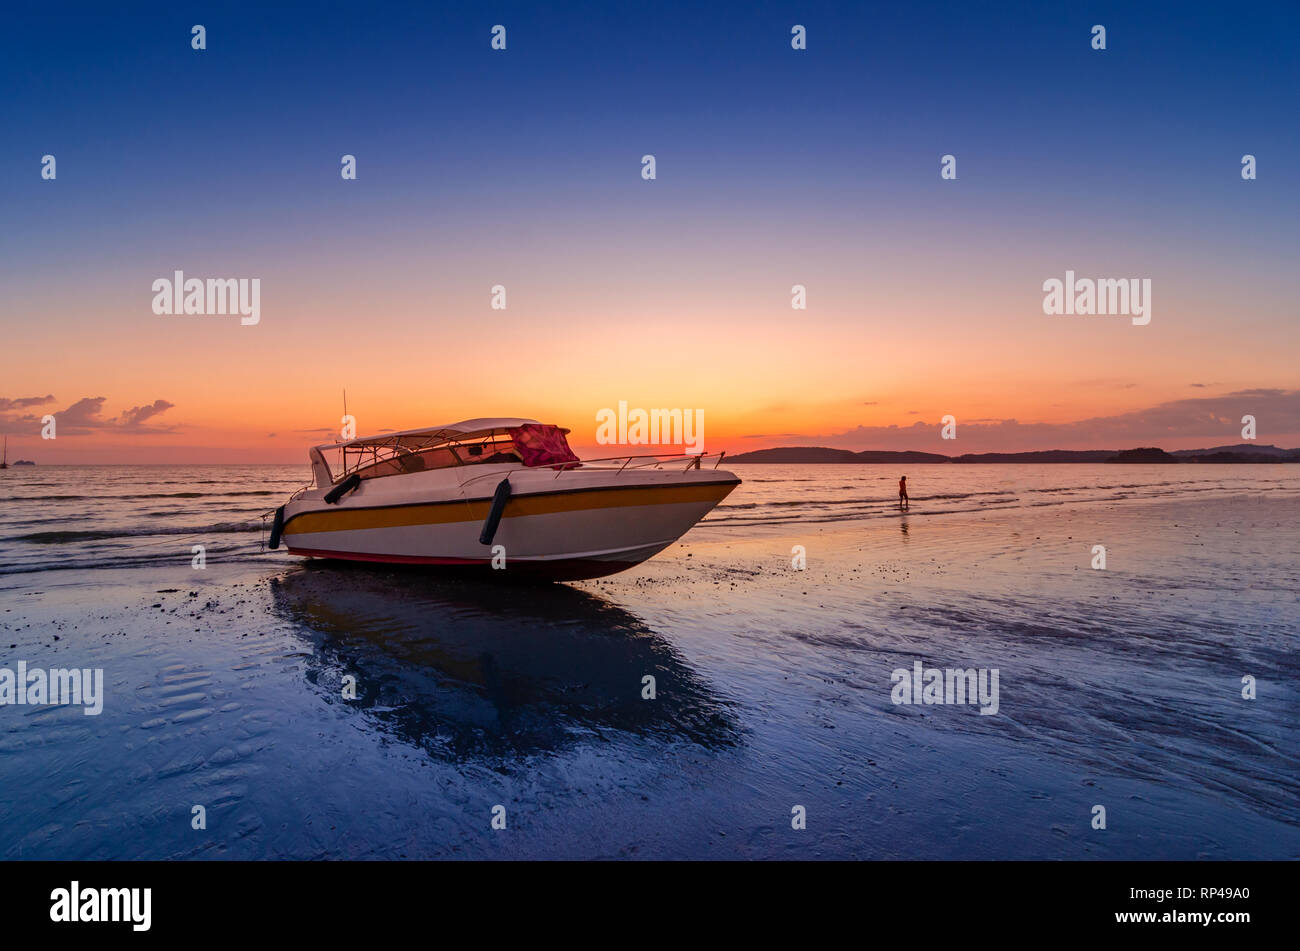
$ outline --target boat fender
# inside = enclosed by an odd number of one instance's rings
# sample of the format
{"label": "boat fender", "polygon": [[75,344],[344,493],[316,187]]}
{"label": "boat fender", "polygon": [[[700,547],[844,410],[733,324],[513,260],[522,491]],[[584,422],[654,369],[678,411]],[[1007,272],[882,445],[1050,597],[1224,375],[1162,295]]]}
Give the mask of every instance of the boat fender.
{"label": "boat fender", "polygon": [[324,501],[328,504],[335,504],[344,496],[359,486],[362,480],[359,474],[354,473],[329,491],[324,497]]}
{"label": "boat fender", "polygon": [[479,538],[480,544],[491,545],[499,525],[500,520],[511,495],[511,485],[507,477],[496,488],[488,515],[483,525]]}
{"label": "boat fender", "polygon": [[278,549],[284,524],[284,506],[281,506],[275,511],[270,533],[269,548],[273,550]]}

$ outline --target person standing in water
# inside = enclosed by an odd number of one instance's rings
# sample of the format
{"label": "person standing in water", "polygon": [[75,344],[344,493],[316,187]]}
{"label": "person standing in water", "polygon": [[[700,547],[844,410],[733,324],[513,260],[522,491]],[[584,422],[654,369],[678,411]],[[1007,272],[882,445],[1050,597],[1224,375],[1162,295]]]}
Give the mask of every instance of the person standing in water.
{"label": "person standing in water", "polygon": [[907,510],[910,508],[907,490],[907,476],[900,477],[899,488],[900,509]]}

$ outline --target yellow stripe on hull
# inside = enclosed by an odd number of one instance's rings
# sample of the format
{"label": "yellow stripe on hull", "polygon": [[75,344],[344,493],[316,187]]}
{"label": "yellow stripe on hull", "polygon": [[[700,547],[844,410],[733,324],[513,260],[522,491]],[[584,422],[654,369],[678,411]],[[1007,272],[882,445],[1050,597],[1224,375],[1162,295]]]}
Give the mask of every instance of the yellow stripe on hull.
{"label": "yellow stripe on hull", "polygon": [[[503,513],[503,519],[598,509],[696,502],[718,503],[735,488],[736,482],[715,482],[684,485],[645,486],[609,489],[584,489],[546,494],[525,495],[511,498]],[[485,520],[491,505],[491,499],[481,499],[347,509],[343,508],[302,513],[292,516],[284,526],[284,535],[290,535],[434,525]]]}

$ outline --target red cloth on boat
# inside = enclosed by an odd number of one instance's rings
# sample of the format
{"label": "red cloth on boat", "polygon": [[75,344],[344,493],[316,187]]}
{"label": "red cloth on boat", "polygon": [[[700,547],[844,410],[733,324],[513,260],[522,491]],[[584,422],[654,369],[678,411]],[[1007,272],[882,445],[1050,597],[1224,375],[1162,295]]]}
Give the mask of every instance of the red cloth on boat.
{"label": "red cloth on boat", "polygon": [[571,450],[565,437],[565,430],[553,425],[537,424],[525,424],[519,427],[511,427],[508,431],[523,464],[528,467],[545,466],[557,466],[580,462],[579,458]]}

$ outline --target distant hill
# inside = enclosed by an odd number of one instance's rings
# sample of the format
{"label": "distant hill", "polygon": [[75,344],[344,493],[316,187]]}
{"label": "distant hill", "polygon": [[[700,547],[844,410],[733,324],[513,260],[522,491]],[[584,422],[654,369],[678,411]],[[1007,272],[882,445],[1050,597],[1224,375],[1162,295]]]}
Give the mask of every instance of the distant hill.
{"label": "distant hill", "polygon": [[925,464],[951,463],[964,464],[1155,463],[1259,463],[1300,462],[1300,449],[1283,449],[1273,446],[1240,445],[1200,450],[1178,450],[1170,453],[1153,446],[1126,450],[1054,450],[1007,453],[964,454],[956,457],[916,451],[855,451],[825,447],[786,447],[758,450],[725,457],[727,462],[742,464]]}
{"label": "distant hill", "polygon": [[858,463],[882,463],[921,464],[948,463],[955,460],[945,455],[915,451],[864,451],[855,454]]}
{"label": "distant hill", "polygon": [[1124,450],[1106,460],[1107,463],[1128,463],[1143,464],[1160,463],[1175,464],[1180,460],[1161,449],[1152,447]]}
{"label": "distant hill", "polygon": [[784,447],[749,452],[727,457],[726,461],[735,463],[826,464],[894,463],[909,464],[946,463],[953,461],[945,455],[913,451],[875,451],[855,452],[848,450],[823,447]]}
{"label": "distant hill", "polygon": [[1276,464],[1300,461],[1296,456],[1281,454],[1238,452],[1220,451],[1194,455],[1179,456],[1178,461],[1185,463],[1196,463],[1219,464],[1231,463],[1236,464]]}
{"label": "distant hill", "polygon": [[759,450],[726,457],[726,462],[757,463],[811,464],[826,463],[855,463],[860,461],[854,451],[819,447],[785,447]]}
{"label": "distant hill", "polygon": [[968,454],[957,457],[952,461],[960,463],[1085,463],[1104,462],[1116,455],[1117,450],[1050,450],[1018,453],[996,453]]}
{"label": "distant hill", "polygon": [[[1205,449],[1179,450],[1170,453],[1184,460],[1194,457],[1203,462],[1209,457],[1217,457],[1225,455],[1236,457],[1252,456],[1259,457],[1267,457],[1272,461],[1300,461],[1300,449],[1287,450],[1272,445],[1238,444],[1237,445],[1219,446]],[[1232,458],[1217,461],[1263,461],[1258,459]]]}

